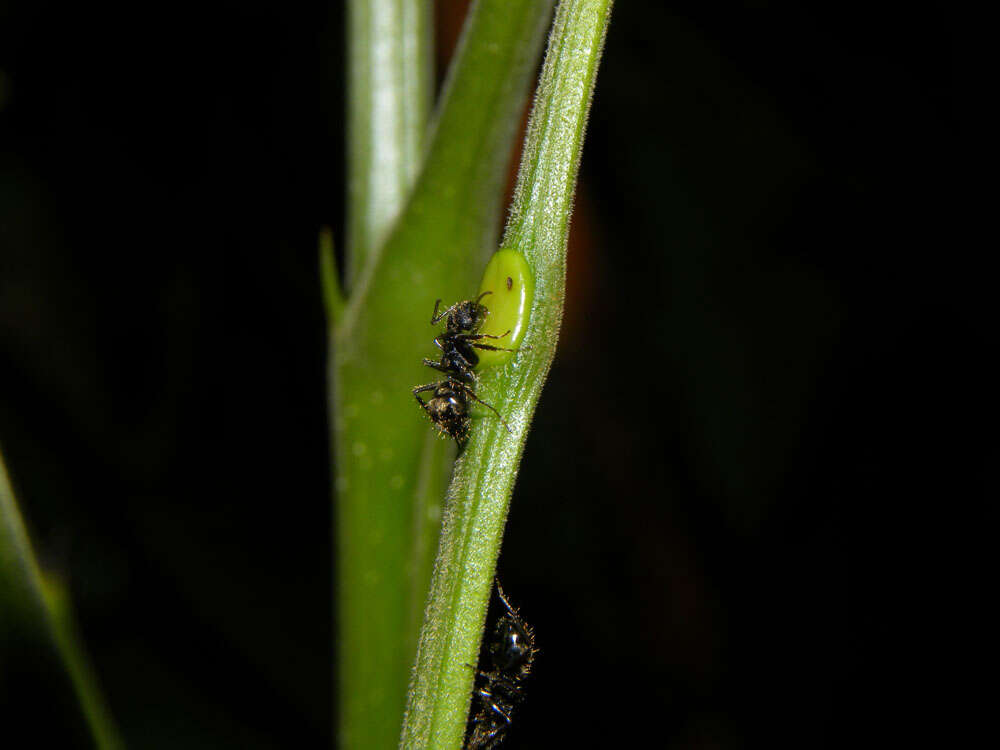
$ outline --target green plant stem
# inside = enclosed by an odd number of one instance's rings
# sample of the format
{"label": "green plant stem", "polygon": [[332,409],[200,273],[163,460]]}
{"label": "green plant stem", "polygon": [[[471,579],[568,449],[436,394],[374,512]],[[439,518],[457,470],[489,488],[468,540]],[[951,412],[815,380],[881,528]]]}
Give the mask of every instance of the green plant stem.
{"label": "green plant stem", "polygon": [[[428,0],[350,0],[347,6],[348,84],[348,193],[344,284],[356,302],[364,295],[356,292],[359,277],[372,277],[385,241],[417,178],[426,139],[432,92],[432,3]],[[384,463],[394,449],[377,434],[341,435],[334,431],[339,501],[337,508],[337,600],[338,744],[346,749],[384,747],[395,731],[396,692],[391,681],[400,679],[398,663],[405,658],[401,605],[386,599],[405,596],[407,551],[394,531],[397,521],[421,529],[405,502],[398,508],[403,475],[380,472],[383,490],[394,490],[397,518],[392,520],[391,500],[385,495],[370,504],[371,516],[365,512],[370,499],[365,483],[343,468],[351,464],[367,474],[373,460]],[[377,386],[363,394],[352,392],[350,381],[334,386],[350,343],[359,343],[342,324],[347,301],[343,298],[330,236],[320,235],[321,276],[330,327],[330,415],[332,424],[387,392]],[[387,546],[395,548],[385,556],[389,571],[375,567],[369,555],[384,553]],[[350,398],[350,405],[336,402],[336,394]]]}
{"label": "green plant stem", "polygon": [[611,0],[565,0],[559,5],[529,126],[512,209],[502,246],[523,252],[536,275],[536,290],[528,331],[519,354],[504,368],[482,374],[479,394],[503,413],[514,431],[510,436],[496,419],[477,419],[467,448],[458,461],[449,492],[441,539],[401,741],[401,748],[451,750],[461,746],[474,676],[468,665],[476,662],[510,497],[530,422],[555,352],[563,306],[565,279],[565,254],[570,214],[587,115],[611,7]]}
{"label": "green plant stem", "polygon": [[77,698],[95,744],[100,750],[117,750],[124,746],[113,719],[98,685],[94,671],[77,635],[68,595],[63,587],[55,578],[43,576],[31,546],[3,460],[0,454],[0,636],[5,641],[16,632],[23,638],[45,638],[60,658]]}
{"label": "green plant stem", "polygon": [[369,255],[336,324],[331,324],[330,405],[336,475],[339,742],[343,748],[386,748],[397,743],[440,523],[440,509],[455,449],[436,435],[409,391],[432,378],[420,359],[431,354],[434,331],[428,324],[435,297],[454,299],[474,292],[485,248],[496,245],[503,180],[522,107],[539,55],[551,8],[548,0],[481,0],[472,9],[434,121],[426,163],[383,248]]}
{"label": "green plant stem", "polygon": [[420,166],[432,98],[432,5],[430,0],[352,0],[347,4],[348,82],[348,143],[347,288],[351,287],[367,263],[372,263],[409,193]]}

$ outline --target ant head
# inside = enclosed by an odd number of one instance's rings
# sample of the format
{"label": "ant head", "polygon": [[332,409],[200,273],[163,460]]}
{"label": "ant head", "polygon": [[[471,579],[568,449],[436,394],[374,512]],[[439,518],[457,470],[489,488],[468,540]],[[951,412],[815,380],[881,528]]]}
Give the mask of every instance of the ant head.
{"label": "ant head", "polygon": [[450,331],[476,332],[482,325],[488,314],[488,310],[486,306],[480,303],[481,298],[492,292],[485,292],[474,300],[467,300],[456,305],[453,311],[449,316],[448,327]]}

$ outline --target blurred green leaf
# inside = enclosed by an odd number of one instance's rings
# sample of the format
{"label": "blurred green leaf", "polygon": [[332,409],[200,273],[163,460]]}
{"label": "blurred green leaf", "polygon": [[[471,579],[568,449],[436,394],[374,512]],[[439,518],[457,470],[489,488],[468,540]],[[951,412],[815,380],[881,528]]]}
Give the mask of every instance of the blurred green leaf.
{"label": "blurred green leaf", "polygon": [[66,671],[95,744],[99,749],[110,750],[123,747],[109,710],[97,686],[95,675],[77,634],[68,594],[60,581],[41,572],[30,543],[3,460],[0,453],[0,642],[7,643],[41,642],[45,648],[54,650]]}

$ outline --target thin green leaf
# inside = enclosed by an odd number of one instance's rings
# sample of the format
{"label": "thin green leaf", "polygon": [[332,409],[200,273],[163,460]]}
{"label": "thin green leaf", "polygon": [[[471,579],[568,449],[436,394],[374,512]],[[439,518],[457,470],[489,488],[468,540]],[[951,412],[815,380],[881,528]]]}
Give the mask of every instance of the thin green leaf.
{"label": "thin green leaf", "polygon": [[555,352],[563,306],[565,279],[565,255],[572,201],[587,115],[611,7],[611,0],[565,0],[559,5],[531,118],[513,206],[502,246],[523,252],[535,273],[536,290],[527,334],[520,353],[504,368],[482,374],[478,393],[504,415],[515,433],[510,436],[497,419],[478,419],[468,445],[455,467],[420,645],[414,682],[411,688],[401,744],[402,748],[452,750],[461,746],[474,676],[468,665],[476,661],[510,497],[530,422]]}
{"label": "thin green leaf", "polygon": [[336,325],[342,317],[345,303],[341,290],[339,272],[337,267],[332,230],[328,227],[322,227],[319,236],[319,257],[321,289],[327,316],[332,325]]}
{"label": "thin green leaf", "polygon": [[77,635],[68,595],[58,580],[42,574],[31,546],[3,460],[0,453],[0,634],[4,641],[18,633],[18,638],[43,639],[58,655],[67,673],[96,746],[102,750],[116,750],[124,746],[102,694],[98,688],[94,672]]}

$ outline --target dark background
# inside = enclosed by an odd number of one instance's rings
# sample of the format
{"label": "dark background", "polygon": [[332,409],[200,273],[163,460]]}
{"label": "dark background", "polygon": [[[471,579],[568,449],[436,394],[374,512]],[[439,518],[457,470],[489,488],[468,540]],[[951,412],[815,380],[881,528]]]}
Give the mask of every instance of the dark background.
{"label": "dark background", "polygon": [[[615,8],[590,123],[571,242],[567,315],[560,349],[528,443],[500,563],[500,580],[536,631],[542,651],[526,705],[507,745],[513,747],[837,747],[860,738],[892,741],[922,725],[932,650],[916,633],[950,588],[940,567],[957,464],[963,475],[986,478],[958,420],[975,407],[986,380],[969,363],[971,330],[984,311],[953,228],[952,39],[940,14],[857,5],[622,3]],[[343,32],[339,4],[63,4],[0,0],[0,439],[40,556],[69,585],[87,646],[125,737],[134,747],[322,747],[331,743],[331,519],[325,401],[325,336],[316,269],[316,235],[321,224],[343,227]],[[42,705],[44,740],[84,746],[59,677],[22,655],[7,654],[0,709],[5,725]],[[442,58],[462,3],[439,6]]]}

